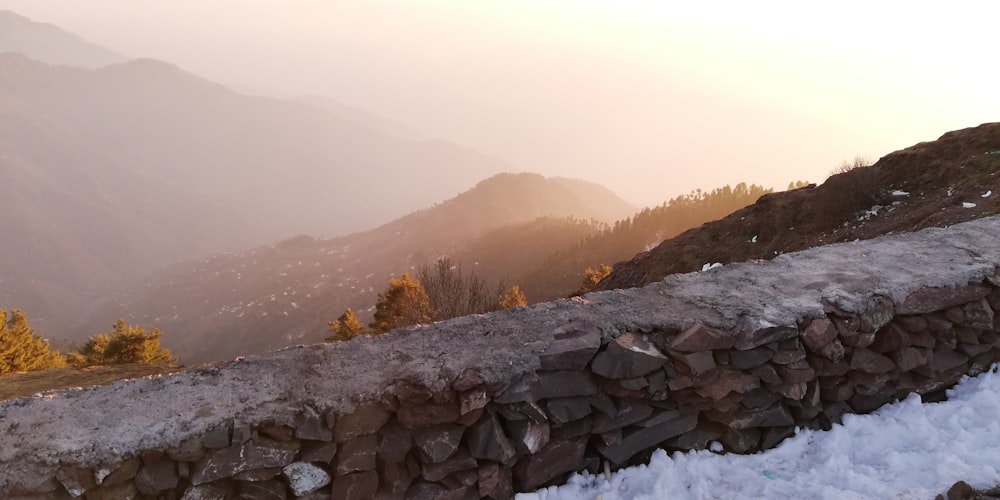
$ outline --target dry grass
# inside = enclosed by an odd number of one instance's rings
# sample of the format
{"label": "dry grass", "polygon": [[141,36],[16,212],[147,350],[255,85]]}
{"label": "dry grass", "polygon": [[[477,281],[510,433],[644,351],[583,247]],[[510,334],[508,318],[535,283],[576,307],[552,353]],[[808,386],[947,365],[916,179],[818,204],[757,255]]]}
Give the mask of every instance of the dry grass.
{"label": "dry grass", "polygon": [[185,370],[185,368],[172,368],[149,365],[116,365],[112,366],[93,367],[81,369],[77,368],[64,368],[21,373],[0,376],[0,401],[23,397],[50,390],[78,387],[85,387],[107,385],[120,380],[135,378],[158,374],[172,373]]}

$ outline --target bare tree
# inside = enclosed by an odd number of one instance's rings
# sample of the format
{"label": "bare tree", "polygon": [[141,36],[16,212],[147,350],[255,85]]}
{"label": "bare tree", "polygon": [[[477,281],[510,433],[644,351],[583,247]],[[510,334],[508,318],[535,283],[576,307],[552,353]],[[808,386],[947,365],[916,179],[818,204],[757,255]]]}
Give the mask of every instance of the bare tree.
{"label": "bare tree", "polygon": [[422,285],[428,296],[432,319],[436,321],[467,315],[498,310],[500,296],[506,288],[503,282],[499,283],[495,290],[488,287],[486,281],[478,277],[473,273],[467,276],[464,275],[460,264],[455,262],[449,257],[442,257],[431,265],[422,265],[417,272],[417,279]]}

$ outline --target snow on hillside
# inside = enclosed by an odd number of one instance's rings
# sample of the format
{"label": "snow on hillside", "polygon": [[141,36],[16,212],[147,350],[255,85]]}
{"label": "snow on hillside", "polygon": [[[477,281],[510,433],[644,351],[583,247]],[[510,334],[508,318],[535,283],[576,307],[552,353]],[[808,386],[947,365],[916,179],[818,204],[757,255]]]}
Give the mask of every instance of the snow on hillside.
{"label": "snow on hillside", "polygon": [[565,485],[519,495],[518,500],[717,499],[749,498],[886,499],[931,499],[944,492],[956,481],[964,480],[977,488],[990,488],[1000,483],[1000,376],[995,365],[992,370],[975,378],[965,378],[949,392],[947,402],[922,404],[918,396],[912,395],[906,400],[886,406],[869,415],[845,415],[843,423],[826,432],[803,430],[774,449],[750,456],[719,454],[706,450],[669,454],[661,450],[654,453],[650,465],[633,467],[613,473],[610,480],[589,474],[573,475]]}

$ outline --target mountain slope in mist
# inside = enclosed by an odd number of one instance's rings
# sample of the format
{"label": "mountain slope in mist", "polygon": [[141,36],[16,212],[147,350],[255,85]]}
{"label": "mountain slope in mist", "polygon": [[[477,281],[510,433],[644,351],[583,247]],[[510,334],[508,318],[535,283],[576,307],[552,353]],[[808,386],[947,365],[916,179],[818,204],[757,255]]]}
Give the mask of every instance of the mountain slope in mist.
{"label": "mountain slope in mist", "polygon": [[75,35],[50,24],[36,22],[10,11],[0,10],[0,52],[19,52],[33,59],[53,65],[63,65],[93,68],[126,61],[125,57],[111,50],[86,41]]}
{"label": "mountain slope in mist", "polygon": [[93,70],[50,66],[14,53],[0,54],[0,170],[5,207],[0,216],[7,242],[0,251],[0,297],[5,307],[25,309],[42,327],[54,332],[70,327],[87,303],[121,283],[169,263],[227,249],[249,247],[296,234],[334,235],[364,229],[449,196],[506,167],[503,163],[448,143],[401,139],[339,118],[313,106],[267,98],[245,96],[159,61],[140,60]]}
{"label": "mountain slope in mist", "polygon": [[[540,217],[573,217],[612,221],[634,210],[607,189],[563,179],[548,179],[535,174],[501,174],[481,182],[473,188],[445,202],[411,214],[373,230],[327,240],[303,236],[243,252],[218,254],[197,262],[179,264],[145,278],[140,285],[121,294],[92,315],[87,327],[80,329],[78,339],[101,329],[112,318],[124,316],[128,321],[159,328],[166,333],[162,341],[187,363],[221,359],[298,343],[318,341],[327,335],[326,324],[348,307],[365,314],[392,276],[411,271],[444,256],[455,256],[498,229],[515,224],[531,223]],[[565,239],[552,242],[553,248],[566,245],[591,231],[586,228],[564,231]],[[469,261],[462,262],[464,271],[486,276],[486,270],[478,269],[468,252]],[[511,255],[517,255],[519,248],[509,248]]]}

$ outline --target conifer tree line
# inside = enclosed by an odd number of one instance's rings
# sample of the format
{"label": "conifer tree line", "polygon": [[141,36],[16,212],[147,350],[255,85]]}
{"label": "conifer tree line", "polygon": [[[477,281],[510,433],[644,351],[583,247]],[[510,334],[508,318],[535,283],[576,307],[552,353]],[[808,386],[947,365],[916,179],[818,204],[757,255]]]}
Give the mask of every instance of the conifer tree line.
{"label": "conifer tree line", "polygon": [[128,324],[120,318],[110,331],[90,337],[78,351],[64,355],[51,349],[50,345],[28,325],[27,318],[23,311],[15,310],[9,312],[0,308],[0,375],[19,372],[41,370],[71,366],[80,368],[92,366],[123,364],[144,364],[172,366],[178,362],[170,351],[160,345],[161,333],[154,327],[147,332],[142,326]]}
{"label": "conifer tree line", "polygon": [[[518,279],[523,288],[528,290],[534,300],[551,300],[573,294],[585,293],[612,270],[608,265],[625,260],[689,229],[726,216],[757,201],[763,195],[772,193],[773,189],[754,184],[739,183],[735,187],[728,185],[708,191],[697,190],[674,198],[656,207],[643,209],[632,216],[618,221],[611,225],[604,225],[597,231],[580,239],[577,243],[549,255],[533,266]],[[803,181],[789,184],[789,189],[807,186]],[[605,272],[595,282],[600,270]]]}
{"label": "conifer tree line", "polygon": [[332,333],[326,341],[345,341],[361,335],[378,335],[393,329],[419,324],[527,305],[527,299],[517,285],[507,286],[502,280],[492,287],[473,273],[464,274],[460,263],[456,263],[449,257],[444,257],[429,265],[422,265],[412,278],[408,272],[390,280],[387,288],[377,296],[373,320],[366,328],[349,307],[337,320],[329,322],[329,329]]}

